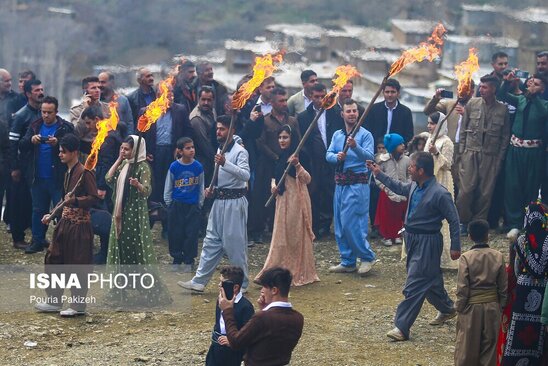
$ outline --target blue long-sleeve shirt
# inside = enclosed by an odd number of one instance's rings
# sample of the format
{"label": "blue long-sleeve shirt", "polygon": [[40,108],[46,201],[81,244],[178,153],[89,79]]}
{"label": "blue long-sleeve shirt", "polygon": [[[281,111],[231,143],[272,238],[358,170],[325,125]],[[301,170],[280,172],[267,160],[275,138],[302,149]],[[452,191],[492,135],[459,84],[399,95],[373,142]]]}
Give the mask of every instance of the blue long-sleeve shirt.
{"label": "blue long-sleeve shirt", "polygon": [[[361,126],[355,137],[356,143],[356,147],[348,149],[346,157],[344,161],[343,172],[350,170],[355,173],[366,173],[368,170],[365,164],[365,160],[374,160],[374,140],[372,134]],[[343,151],[345,143],[347,139],[347,133],[343,130],[338,130],[333,135],[332,140],[326,153],[326,159],[328,163],[334,164],[338,164],[337,153]]]}

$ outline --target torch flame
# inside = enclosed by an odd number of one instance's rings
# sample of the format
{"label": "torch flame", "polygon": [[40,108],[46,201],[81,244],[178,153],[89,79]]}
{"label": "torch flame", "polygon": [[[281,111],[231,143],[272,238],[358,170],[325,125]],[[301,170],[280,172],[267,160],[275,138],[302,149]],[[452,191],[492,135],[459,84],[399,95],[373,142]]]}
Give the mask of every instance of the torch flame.
{"label": "torch flame", "polygon": [[97,164],[98,154],[101,146],[105,140],[107,136],[109,131],[116,130],[118,124],[119,118],[117,110],[118,104],[117,100],[113,99],[109,104],[110,117],[104,119],[97,122],[96,126],[97,130],[97,135],[92,144],[91,151],[86,160],[85,165],[85,169],[89,170],[93,170]]}
{"label": "torch flame", "polygon": [[458,97],[461,99],[465,99],[469,97],[473,93],[472,86],[472,75],[479,70],[479,62],[477,54],[477,50],[474,48],[469,48],[469,54],[468,59],[455,66],[455,74],[458,81],[458,88],[457,86]]}
{"label": "torch flame", "polygon": [[434,29],[431,35],[426,42],[419,43],[419,46],[405,51],[402,54],[391,66],[389,73],[390,77],[398,73],[408,64],[416,62],[420,62],[426,59],[432,61],[441,54],[441,47],[443,44],[443,37],[446,32],[445,28],[440,22]]}
{"label": "torch flame", "polygon": [[335,73],[336,77],[332,80],[333,84],[332,90],[323,98],[322,103],[322,108],[327,109],[325,110],[332,108],[336,103],[338,95],[340,91],[348,82],[351,78],[361,76],[359,72],[354,66],[350,65],[343,65],[337,67]]}
{"label": "torch flame", "polygon": [[139,117],[137,130],[143,133],[149,130],[152,125],[169,109],[172,103],[172,89],[175,78],[175,75],[170,75],[169,77],[159,83],[160,95],[146,107],[144,114]]}
{"label": "torch flame", "polygon": [[267,55],[255,58],[255,64],[253,68],[253,77],[241,86],[235,94],[232,103],[232,108],[236,110],[243,108],[248,99],[252,96],[255,89],[261,85],[263,81],[272,75],[275,69],[277,64],[281,63],[285,53],[284,49],[276,54],[265,54]]}

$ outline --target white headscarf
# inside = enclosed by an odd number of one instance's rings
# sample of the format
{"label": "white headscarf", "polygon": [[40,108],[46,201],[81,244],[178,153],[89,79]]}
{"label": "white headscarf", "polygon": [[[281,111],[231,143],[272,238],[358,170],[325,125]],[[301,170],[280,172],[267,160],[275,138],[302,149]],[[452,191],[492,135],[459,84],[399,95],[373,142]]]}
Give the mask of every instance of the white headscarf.
{"label": "white headscarf", "polygon": [[[121,232],[122,213],[125,183],[128,178],[128,174],[129,170],[133,165],[136,150],[138,143],[139,138],[135,135],[129,135],[133,140],[133,148],[130,159],[125,159],[122,164],[122,168],[117,181],[116,190],[116,199],[114,209],[115,223],[116,235],[118,238]],[[137,157],[137,162],[146,161],[146,144],[144,138],[141,138],[141,142],[139,145],[139,151]]]}

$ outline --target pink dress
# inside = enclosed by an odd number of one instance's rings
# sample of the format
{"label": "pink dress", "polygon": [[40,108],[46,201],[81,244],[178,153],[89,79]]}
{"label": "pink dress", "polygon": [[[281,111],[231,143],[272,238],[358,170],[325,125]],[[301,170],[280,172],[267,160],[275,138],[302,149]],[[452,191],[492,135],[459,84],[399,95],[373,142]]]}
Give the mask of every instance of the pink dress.
{"label": "pink dress", "polygon": [[299,286],[319,281],[315,266],[315,259],[313,251],[313,245],[314,235],[312,229],[311,203],[307,187],[311,180],[311,175],[300,165],[295,178],[288,175],[285,180],[285,190],[282,196],[278,195],[276,199],[276,207],[271,245],[270,250],[262,270],[255,278],[257,280],[265,270],[277,266],[286,268],[293,274],[292,286]]}

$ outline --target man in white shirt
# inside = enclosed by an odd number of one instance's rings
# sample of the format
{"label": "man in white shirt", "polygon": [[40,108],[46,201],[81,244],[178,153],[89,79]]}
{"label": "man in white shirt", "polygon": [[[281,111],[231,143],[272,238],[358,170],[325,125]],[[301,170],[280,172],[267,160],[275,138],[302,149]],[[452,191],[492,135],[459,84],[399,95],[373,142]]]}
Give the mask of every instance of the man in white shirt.
{"label": "man in white shirt", "polygon": [[300,113],[304,111],[312,102],[312,89],[314,85],[318,83],[318,79],[317,75],[314,71],[310,70],[304,70],[301,74],[300,78],[303,86],[303,89],[290,97],[288,100],[288,108],[290,116],[295,116]]}
{"label": "man in white shirt", "polygon": [[[215,324],[212,333],[212,342],[206,357],[206,366],[240,366],[244,353],[243,351],[235,350],[231,348],[226,334],[226,325],[224,320],[223,313],[217,301],[215,320]],[[250,301],[242,295],[241,287],[244,276],[243,270],[235,266],[226,266],[220,269],[220,278],[219,289],[225,286],[232,286],[234,303],[233,307],[234,317],[236,321],[237,329],[241,329],[249,320],[254,314],[254,308]]]}

